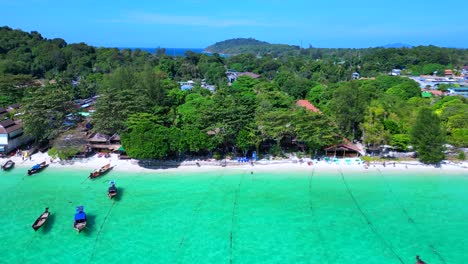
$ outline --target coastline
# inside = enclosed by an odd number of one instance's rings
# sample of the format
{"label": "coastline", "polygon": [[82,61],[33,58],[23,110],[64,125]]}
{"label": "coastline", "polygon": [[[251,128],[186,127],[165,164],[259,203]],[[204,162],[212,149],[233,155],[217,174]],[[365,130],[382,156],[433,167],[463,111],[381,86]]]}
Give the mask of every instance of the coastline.
{"label": "coastline", "polygon": [[335,172],[339,170],[350,172],[364,173],[368,171],[409,172],[409,171],[420,172],[439,172],[468,173],[468,162],[456,163],[451,162],[444,164],[437,168],[432,165],[426,165],[417,161],[386,162],[385,167],[383,163],[373,162],[366,168],[362,162],[347,163],[343,160],[338,163],[305,159],[301,163],[296,159],[268,160],[261,160],[257,161],[252,164],[248,162],[242,163],[232,160],[225,161],[207,160],[188,160],[180,162],[172,161],[142,161],[133,159],[125,160],[119,160],[117,154],[111,154],[110,158],[99,157],[95,155],[88,158],[65,161],[61,161],[58,159],[53,159],[46,153],[37,153],[32,155],[30,159],[23,160],[21,156],[14,156],[0,159],[1,165],[10,159],[15,162],[15,166],[27,168],[44,161],[52,168],[82,170],[93,171],[109,163],[114,167],[112,170],[126,172],[156,172],[160,171],[177,172],[191,172],[210,171],[223,169],[236,170],[248,170],[252,173],[259,172],[269,172],[276,171],[280,172],[295,171],[309,171],[316,170],[328,172]]}

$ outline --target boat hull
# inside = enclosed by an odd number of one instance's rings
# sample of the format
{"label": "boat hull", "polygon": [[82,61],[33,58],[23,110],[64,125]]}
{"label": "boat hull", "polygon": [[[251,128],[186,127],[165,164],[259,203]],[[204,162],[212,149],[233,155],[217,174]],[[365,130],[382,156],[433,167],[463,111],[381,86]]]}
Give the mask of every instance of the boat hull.
{"label": "boat hull", "polygon": [[111,165],[109,164],[102,167],[98,170],[94,172],[90,173],[89,178],[93,179],[98,177],[102,176],[111,170],[112,170],[113,167],[109,166]]}
{"label": "boat hull", "polygon": [[36,231],[46,223],[49,216],[50,216],[50,212],[46,211],[38,217],[34,223],[33,222],[32,228]]}
{"label": "boat hull", "polygon": [[111,200],[112,199],[117,195],[117,192],[108,192],[108,196]]}
{"label": "boat hull", "polygon": [[7,170],[9,170],[13,168],[15,164],[13,161],[9,160],[5,163],[5,164],[1,166],[2,169],[6,171]]}
{"label": "boat hull", "polygon": [[74,229],[79,233],[85,228],[87,223],[86,222],[85,220],[84,222],[74,223]]}
{"label": "boat hull", "polygon": [[27,171],[29,172],[27,172],[29,176],[37,173],[41,171],[49,166],[49,164],[43,164],[45,165],[41,165],[41,167],[37,169],[31,169]]}

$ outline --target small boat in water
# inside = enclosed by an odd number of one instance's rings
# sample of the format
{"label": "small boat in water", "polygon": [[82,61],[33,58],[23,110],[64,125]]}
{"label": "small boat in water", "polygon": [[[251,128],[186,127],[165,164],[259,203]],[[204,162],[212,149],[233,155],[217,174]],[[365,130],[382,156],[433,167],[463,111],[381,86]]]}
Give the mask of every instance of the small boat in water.
{"label": "small boat in water", "polygon": [[15,164],[16,163],[11,160],[8,160],[8,161],[0,167],[4,170],[8,170],[14,167]]}
{"label": "small boat in water", "polygon": [[86,213],[84,212],[84,208],[83,206],[79,206],[76,208],[76,212],[74,218],[74,229],[78,231],[79,234],[86,226],[87,222]]}
{"label": "small boat in water", "polygon": [[99,169],[98,169],[91,173],[90,174],[89,178],[96,178],[100,176],[101,176],[107,172],[112,169],[109,162],[109,164],[103,166]]}
{"label": "small boat in water", "polygon": [[45,161],[39,164],[34,165],[29,171],[28,169],[28,175],[31,175],[39,172],[45,168],[49,166],[48,163],[47,165]]}
{"label": "small boat in water", "polygon": [[50,214],[50,211],[49,213],[48,208],[45,208],[45,210],[35,221],[32,226],[32,228],[36,231],[45,224]]}
{"label": "small boat in water", "polygon": [[111,200],[114,196],[118,195],[117,194],[117,189],[115,185],[115,181],[111,181],[110,183],[110,187],[108,189],[108,195]]}

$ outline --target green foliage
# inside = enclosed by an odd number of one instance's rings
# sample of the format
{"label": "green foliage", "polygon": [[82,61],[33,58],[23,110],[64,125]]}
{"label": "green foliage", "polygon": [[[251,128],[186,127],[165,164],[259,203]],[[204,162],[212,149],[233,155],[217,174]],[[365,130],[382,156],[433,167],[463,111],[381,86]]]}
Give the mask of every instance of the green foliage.
{"label": "green foliage", "polygon": [[[70,102],[74,99],[99,96],[91,119],[95,130],[105,134],[121,133],[124,144],[129,150],[131,156],[146,158],[167,158],[182,157],[186,154],[223,153],[239,150],[245,152],[254,148],[259,151],[275,142],[274,152],[280,154],[285,150],[311,152],[340,141],[344,137],[362,140],[369,145],[392,144],[404,150],[408,144],[408,135],[417,119],[418,110],[429,106],[440,119],[442,128],[451,144],[461,147],[468,146],[467,126],[468,101],[460,97],[420,98],[420,89],[417,83],[405,77],[387,76],[391,69],[407,67],[405,73],[412,74],[437,71],[442,75],[444,70],[468,64],[468,53],[466,49],[448,49],[431,46],[406,49],[333,49],[305,48],[283,45],[273,45],[259,41],[241,39],[217,44],[224,49],[234,49],[243,54],[226,57],[188,52],[183,56],[173,57],[165,55],[161,50],[155,55],[141,50],[97,48],[82,43],[68,44],[62,39],[45,39],[37,32],[28,33],[6,27],[0,27],[0,106],[24,102],[24,108],[17,113],[25,112],[24,118],[12,112],[9,117],[21,118],[27,132],[36,136],[38,140],[55,137],[63,131],[64,116],[75,111]],[[216,86],[216,92],[212,93],[200,87],[196,87],[190,91],[182,91],[176,82],[193,80],[198,83],[203,80]],[[255,72],[262,76],[258,79],[242,76],[231,86],[227,86],[226,69]],[[294,102],[306,98],[323,112],[318,114],[295,107]],[[348,81],[356,70],[364,77],[377,77],[373,80]],[[58,85],[39,87],[50,80]]]}
{"label": "green foliage", "polygon": [[268,54],[279,54],[295,52],[296,54],[299,50],[299,46],[294,46],[278,44],[270,44],[266,42],[260,41],[250,38],[238,38],[222,41],[210,46],[205,49],[208,52],[214,53],[229,54],[234,54],[249,53],[261,55]]}
{"label": "green foliage", "polygon": [[76,112],[72,100],[72,91],[70,86],[60,84],[58,85],[48,85],[44,87],[36,88],[29,88],[23,101],[23,106],[22,108],[24,112],[22,118],[24,125],[25,132],[35,137],[37,141],[52,139],[56,137],[64,127],[63,123],[65,120],[66,115]]}
{"label": "green foliage", "polygon": [[54,159],[58,157],[58,152],[56,148],[54,147],[53,147],[49,149],[48,154],[48,155]]}
{"label": "green foliage", "polygon": [[411,133],[411,139],[418,153],[418,156],[421,162],[428,164],[436,164],[443,160],[445,156],[444,151],[445,138],[442,129],[440,119],[433,113],[431,109],[427,108],[422,108],[418,113],[417,118]]}
{"label": "green foliage", "polygon": [[465,152],[464,151],[460,151],[457,158],[462,161],[464,161],[466,158]]}
{"label": "green foliage", "polygon": [[390,144],[398,150],[401,151],[405,151],[407,150],[411,140],[411,138],[409,135],[405,134],[393,134],[391,138]]}

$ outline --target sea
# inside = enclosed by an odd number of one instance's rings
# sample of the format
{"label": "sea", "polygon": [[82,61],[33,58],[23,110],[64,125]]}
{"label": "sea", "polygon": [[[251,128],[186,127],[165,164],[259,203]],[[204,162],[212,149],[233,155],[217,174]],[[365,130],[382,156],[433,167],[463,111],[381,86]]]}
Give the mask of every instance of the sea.
{"label": "sea", "polygon": [[168,55],[173,56],[185,56],[185,54],[187,51],[191,51],[198,54],[203,53],[204,49],[202,48],[119,48],[120,50],[125,49],[129,49],[134,50],[139,49],[143,51],[146,51],[150,53],[157,53],[155,52],[159,49],[165,49],[165,53]]}
{"label": "sea", "polygon": [[[49,168],[32,176],[26,176],[27,167],[16,167],[9,171],[0,171],[0,213],[0,263],[227,263],[360,263],[385,263],[389,264],[414,263],[416,254],[428,263],[465,263],[468,246],[468,176],[435,169],[432,174],[423,174],[408,169],[406,173],[373,169],[360,172],[343,170],[327,171],[316,170],[263,172],[229,168],[189,172],[169,170],[156,170],[152,172],[122,172],[115,170],[95,180],[87,178],[92,169]],[[88,217],[88,227],[79,234],[72,228],[75,207],[83,205]],[[51,214],[48,222],[36,232],[30,227],[47,206]],[[118,191],[117,199],[111,200],[106,196],[110,180],[115,180]]]}

